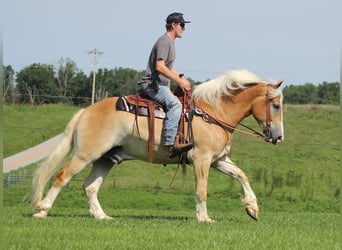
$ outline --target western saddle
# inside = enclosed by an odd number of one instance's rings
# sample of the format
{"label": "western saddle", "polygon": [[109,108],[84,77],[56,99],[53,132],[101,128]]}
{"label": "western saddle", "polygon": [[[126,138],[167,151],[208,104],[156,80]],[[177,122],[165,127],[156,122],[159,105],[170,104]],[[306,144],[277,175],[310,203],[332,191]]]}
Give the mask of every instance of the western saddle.
{"label": "western saddle", "polygon": [[[163,106],[157,102],[151,99],[145,94],[141,91],[139,95],[135,95],[121,96],[118,101],[116,106],[118,110],[126,111],[135,114],[135,122],[138,133],[140,137],[140,134],[137,119],[138,116],[145,116],[149,117],[149,127],[148,150],[148,161],[152,163],[153,161],[153,148],[155,141],[155,118],[165,119],[165,113],[163,110]],[[192,140],[191,125],[191,113],[190,111],[194,106],[192,101],[191,92],[183,92],[183,89],[178,88],[174,91],[174,95],[178,97],[181,102],[183,107],[179,123],[177,135],[176,139],[180,143],[185,143]],[[180,155],[179,162],[186,161],[186,153]],[[188,121],[188,131],[187,135],[185,135],[185,121]]]}

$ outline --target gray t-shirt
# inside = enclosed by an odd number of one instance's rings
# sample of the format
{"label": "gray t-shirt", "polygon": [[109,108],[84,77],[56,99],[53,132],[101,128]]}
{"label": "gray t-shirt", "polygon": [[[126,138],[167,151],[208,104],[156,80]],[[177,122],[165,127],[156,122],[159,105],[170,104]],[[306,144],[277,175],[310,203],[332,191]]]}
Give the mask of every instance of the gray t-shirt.
{"label": "gray t-shirt", "polygon": [[173,64],[176,56],[176,52],[175,48],[174,43],[168,36],[166,33],[164,35],[160,37],[154,45],[150,54],[149,59],[147,65],[145,76],[150,76],[154,80],[160,81],[160,84],[167,85],[168,85],[170,81],[171,80],[166,77],[158,72],[156,69],[156,62],[161,59],[165,61],[165,64],[167,68],[171,70],[173,68]]}

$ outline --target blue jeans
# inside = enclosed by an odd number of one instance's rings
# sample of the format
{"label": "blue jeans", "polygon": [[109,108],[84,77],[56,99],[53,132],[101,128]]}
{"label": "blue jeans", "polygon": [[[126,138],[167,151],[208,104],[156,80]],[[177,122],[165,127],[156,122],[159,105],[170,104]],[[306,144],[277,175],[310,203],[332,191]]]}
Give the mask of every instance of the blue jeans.
{"label": "blue jeans", "polygon": [[173,94],[168,86],[164,85],[159,85],[159,89],[157,91],[151,87],[148,83],[144,83],[140,85],[140,86],[143,91],[152,99],[163,105],[166,113],[166,117],[164,123],[163,132],[164,140],[163,145],[168,146],[173,145],[177,134],[178,126],[179,121],[182,109],[182,105],[178,98]]}

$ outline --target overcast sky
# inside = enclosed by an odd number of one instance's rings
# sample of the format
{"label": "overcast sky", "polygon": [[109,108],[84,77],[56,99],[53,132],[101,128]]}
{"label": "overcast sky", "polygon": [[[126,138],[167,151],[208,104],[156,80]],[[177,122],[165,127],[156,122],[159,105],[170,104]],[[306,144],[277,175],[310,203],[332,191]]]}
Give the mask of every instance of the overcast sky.
{"label": "overcast sky", "polygon": [[175,66],[177,70],[197,81],[201,81],[219,76],[230,69],[241,68],[247,69],[255,73],[265,80],[285,80],[285,84],[302,84],[309,82],[317,84],[325,81],[332,82],[340,80],[340,68],[342,32],[342,0],[289,0],[285,1],[267,0],[232,1],[228,0],[174,0],[170,1],[154,0],[60,0],[56,1],[44,0],[1,0],[1,21],[3,41],[3,64],[12,66],[17,71],[33,63],[43,63],[57,65],[60,58],[71,58],[87,75],[92,69],[92,56],[86,52],[96,48],[105,53],[98,57],[99,68],[127,67],[139,70],[145,69],[149,53],[154,43],[165,31],[165,17],[172,12],[183,12],[186,20],[191,20],[181,38],[176,40],[177,56]]}

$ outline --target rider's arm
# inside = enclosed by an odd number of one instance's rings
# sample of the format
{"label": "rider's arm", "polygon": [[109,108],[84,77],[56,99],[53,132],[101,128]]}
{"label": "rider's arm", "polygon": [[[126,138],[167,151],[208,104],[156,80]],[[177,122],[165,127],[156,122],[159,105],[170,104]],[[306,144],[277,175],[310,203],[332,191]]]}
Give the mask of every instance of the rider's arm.
{"label": "rider's arm", "polygon": [[177,83],[179,87],[186,90],[190,90],[190,83],[186,78],[182,77],[180,77],[180,74],[174,69],[171,70],[166,67],[165,62],[164,60],[157,60],[156,65],[156,70],[160,73],[164,75],[164,76]]}

